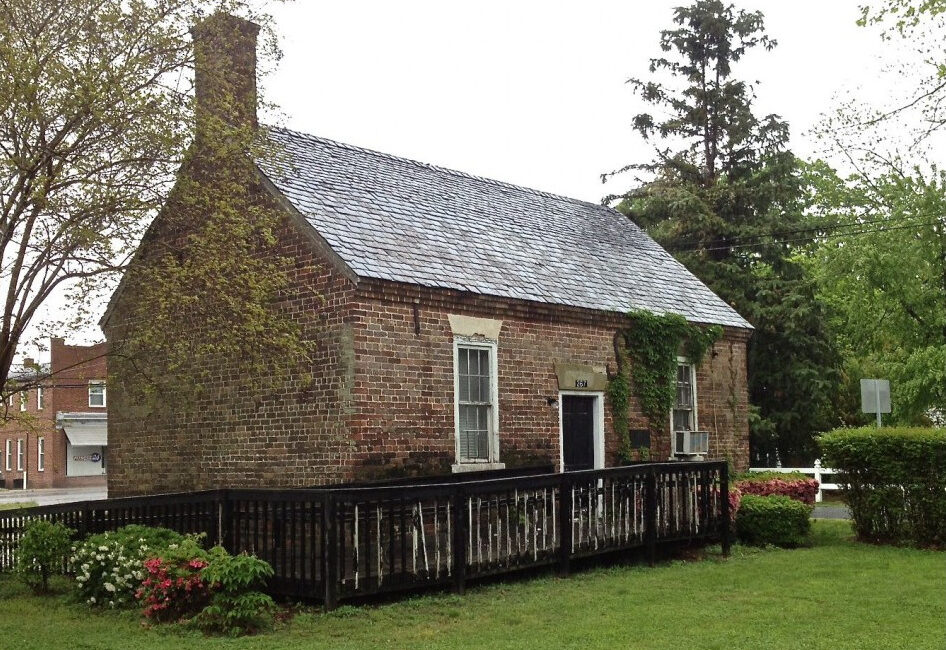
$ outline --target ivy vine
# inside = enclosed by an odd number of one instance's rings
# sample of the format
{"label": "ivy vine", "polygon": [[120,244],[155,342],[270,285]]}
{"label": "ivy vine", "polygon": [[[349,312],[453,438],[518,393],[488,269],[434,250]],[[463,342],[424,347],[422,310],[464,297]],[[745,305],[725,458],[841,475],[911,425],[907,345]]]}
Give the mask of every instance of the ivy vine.
{"label": "ivy vine", "polygon": [[676,389],[677,357],[681,353],[695,365],[701,364],[708,350],[722,336],[722,328],[716,325],[702,326],[689,323],[681,316],[674,314],[659,315],[641,310],[628,313],[628,326],[615,334],[614,342],[618,371],[609,379],[608,394],[612,411],[613,426],[621,441],[620,455],[625,459],[630,459],[633,451],[630,445],[628,407],[632,388],[652,432],[662,432],[675,401]]}

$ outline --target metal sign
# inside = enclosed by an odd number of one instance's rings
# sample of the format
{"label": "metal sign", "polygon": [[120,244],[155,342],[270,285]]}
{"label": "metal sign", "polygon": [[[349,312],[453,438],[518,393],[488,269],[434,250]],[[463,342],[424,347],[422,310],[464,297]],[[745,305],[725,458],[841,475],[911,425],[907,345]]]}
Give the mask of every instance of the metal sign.
{"label": "metal sign", "polygon": [[881,427],[881,413],[891,413],[890,385],[889,380],[883,379],[860,379],[861,393],[862,413],[876,413],[878,427]]}

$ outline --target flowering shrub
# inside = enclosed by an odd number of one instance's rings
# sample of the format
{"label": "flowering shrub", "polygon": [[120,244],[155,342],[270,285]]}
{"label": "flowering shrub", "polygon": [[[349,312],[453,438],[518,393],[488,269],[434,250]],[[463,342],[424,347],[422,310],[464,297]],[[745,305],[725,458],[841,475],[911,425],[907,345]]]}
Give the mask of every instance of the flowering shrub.
{"label": "flowering shrub", "polygon": [[181,543],[168,548],[159,556],[150,558],[144,562],[146,575],[136,593],[136,598],[144,604],[143,613],[145,617],[158,622],[176,621],[190,618],[202,610],[210,601],[211,591],[208,581],[202,576],[202,572],[209,564],[209,554],[201,548],[196,539],[188,538]]}
{"label": "flowering shrub", "polygon": [[729,513],[731,522],[735,522],[741,503],[742,493],[740,489],[734,485],[730,486],[728,494],[729,498]]}
{"label": "flowering shrub", "polygon": [[258,591],[273,574],[273,569],[267,562],[246,554],[231,556],[218,547],[212,550],[211,563],[203,570],[203,577],[209,582],[214,593],[210,604],[198,615],[196,622],[205,631],[222,633],[234,636],[255,632],[272,624],[275,602],[267,595]]}
{"label": "flowering shrub", "polygon": [[76,591],[81,599],[92,605],[116,608],[135,606],[135,594],[145,575],[144,561],[156,553],[185,541],[185,537],[168,529],[131,525],[114,531],[89,536],[84,542],[73,547],[70,567],[75,576]]}
{"label": "flowering shrub", "polygon": [[779,495],[788,497],[809,505],[814,505],[819,486],[818,481],[803,475],[786,474],[787,478],[779,477],[772,477],[766,473],[759,477],[748,475],[734,482],[734,486],[744,494],[763,496]]}
{"label": "flowering shrub", "polygon": [[146,576],[136,596],[143,605],[143,615],[154,622],[189,621],[205,631],[235,636],[257,631],[271,624],[275,605],[270,597],[258,591],[273,574],[271,566],[263,560],[244,554],[232,556],[219,545],[206,552],[194,539],[190,538],[145,562]]}
{"label": "flowering shrub", "polygon": [[43,593],[48,591],[50,575],[61,573],[64,562],[69,553],[71,535],[75,532],[62,524],[33,518],[25,525],[23,534],[20,540],[17,557],[16,571],[23,580],[37,592]]}

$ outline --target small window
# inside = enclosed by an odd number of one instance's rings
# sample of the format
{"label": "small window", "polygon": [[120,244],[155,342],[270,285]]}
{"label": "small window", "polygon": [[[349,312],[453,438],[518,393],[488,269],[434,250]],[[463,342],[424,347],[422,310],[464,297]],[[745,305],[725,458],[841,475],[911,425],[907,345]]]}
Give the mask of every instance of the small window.
{"label": "small window", "polygon": [[12,440],[7,438],[5,449],[5,471],[12,471]]}
{"label": "small window", "polygon": [[45,442],[44,437],[39,437],[37,440],[37,470],[41,472],[45,470]]}
{"label": "small window", "polygon": [[43,405],[44,399],[44,391],[43,387],[37,387],[37,410],[43,410],[44,404]]}
{"label": "small window", "polygon": [[677,367],[676,398],[672,414],[672,426],[674,432],[683,431],[692,431],[696,429],[695,405],[696,401],[696,391],[694,367],[688,363],[680,362]]}
{"label": "small window", "polygon": [[89,407],[106,407],[106,386],[104,382],[100,381],[96,381],[89,384]]}
{"label": "small window", "polygon": [[21,391],[19,394],[19,401],[20,411],[24,413],[27,409],[27,395],[26,391]]}
{"label": "small window", "polygon": [[17,439],[17,470],[21,472],[24,468],[24,439]]}
{"label": "small window", "polygon": [[496,396],[494,392],[495,366],[495,347],[457,345],[457,409],[458,421],[457,426],[459,462],[489,462],[493,460],[494,451],[492,441],[495,432],[496,412]]}

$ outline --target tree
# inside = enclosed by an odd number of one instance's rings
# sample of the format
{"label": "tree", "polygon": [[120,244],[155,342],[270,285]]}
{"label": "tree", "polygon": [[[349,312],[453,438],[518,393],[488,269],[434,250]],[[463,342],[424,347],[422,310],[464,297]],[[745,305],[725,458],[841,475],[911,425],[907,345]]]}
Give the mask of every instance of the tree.
{"label": "tree", "polygon": [[934,136],[946,123],[946,60],[940,44],[946,1],[887,0],[875,8],[863,7],[861,25],[882,24],[884,41],[901,38],[917,53],[892,71],[906,84],[906,96],[893,95],[888,106],[876,107],[851,98],[823,122],[819,130],[826,152],[848,170],[843,176],[823,163],[810,167],[810,179],[818,197],[811,210],[821,224],[845,224],[813,247],[807,263],[819,286],[819,296],[831,306],[832,324],[845,363],[840,415],[847,424],[864,420],[859,408],[858,380],[865,375],[891,378],[895,419],[905,423],[923,423],[937,411],[946,411],[946,177],[932,161]]}
{"label": "tree", "polygon": [[740,11],[717,0],[702,0],[674,10],[675,28],[661,32],[660,46],[665,55],[650,61],[651,78],[629,80],[643,101],[662,113],[659,119],[651,111],[636,115],[633,126],[646,141],[654,143],[655,158],[649,162],[632,164],[614,173],[637,172],[636,185],[620,198],[619,207],[757,327],[749,349],[750,398],[756,409],[751,422],[755,457],[772,450],[775,443],[783,458],[813,453],[813,433],[826,426],[835,378],[835,355],[824,325],[824,308],[814,297],[814,285],[793,255],[797,247],[790,234],[806,224],[805,208],[808,196],[800,161],[788,150],[789,126],[775,114],[759,118],[753,112],[753,87],[733,76],[733,66],[754,48],[772,49],[777,43],[766,35],[762,13]]}
{"label": "tree", "polygon": [[[202,119],[193,95],[191,30],[202,17],[207,3],[187,0],[0,0],[0,298],[0,385],[5,393],[27,387],[9,382],[13,356],[43,307],[58,292],[67,298],[60,318],[50,326],[61,334],[67,327],[88,323],[95,296],[125,269],[146,229],[168,197],[180,165],[194,158],[197,148],[240,147],[248,158],[263,154],[254,128],[226,141],[220,128],[200,146],[192,144],[195,120]],[[292,328],[280,325],[278,314],[264,306],[277,295],[282,271],[278,258],[252,268],[231,264],[232,249],[213,244],[224,224],[233,246],[265,247],[271,239],[271,222],[252,223],[216,184],[207,183],[188,193],[189,201],[215,205],[227,219],[208,219],[190,240],[192,254],[165,250],[165,273],[153,288],[154,320],[141,324],[140,331],[155,337],[166,318],[181,317],[187,286],[214,287],[219,302],[202,310],[192,306],[186,317],[216,333],[202,344],[251,356],[258,348],[247,344],[265,330],[288,336]],[[216,0],[217,11],[248,11],[239,0]],[[269,31],[267,54],[277,53]],[[253,16],[266,24],[265,14]],[[267,273],[265,284],[257,279]]]}

